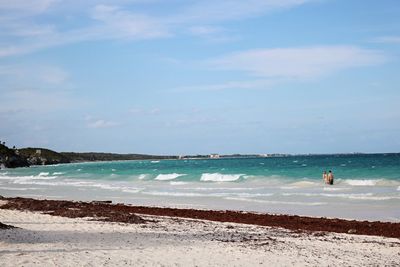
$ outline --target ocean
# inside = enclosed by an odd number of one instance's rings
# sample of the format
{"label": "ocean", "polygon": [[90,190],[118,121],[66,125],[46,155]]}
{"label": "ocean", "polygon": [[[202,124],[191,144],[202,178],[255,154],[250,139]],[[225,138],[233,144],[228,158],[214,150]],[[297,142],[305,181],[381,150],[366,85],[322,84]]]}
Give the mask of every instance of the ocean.
{"label": "ocean", "polygon": [[[281,214],[290,214],[363,220],[400,221],[400,154],[353,154],[351,155],[325,155],[248,158],[162,160],[147,160],[79,163],[0,170],[0,195],[8,197],[16,196],[37,198],[81,200],[111,200],[115,203],[125,203],[137,205],[203,209],[234,210]],[[332,170],[335,177],[334,185],[325,185],[322,179],[323,170]]]}

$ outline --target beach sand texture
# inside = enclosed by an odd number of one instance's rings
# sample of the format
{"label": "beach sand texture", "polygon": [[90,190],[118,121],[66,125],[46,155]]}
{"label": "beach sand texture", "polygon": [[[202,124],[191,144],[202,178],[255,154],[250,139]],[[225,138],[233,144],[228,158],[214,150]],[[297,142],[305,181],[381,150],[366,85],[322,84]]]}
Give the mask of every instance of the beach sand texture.
{"label": "beach sand texture", "polygon": [[67,218],[32,212],[1,209],[0,214],[0,221],[19,228],[0,230],[0,266],[135,266],[302,266],[364,266],[373,265],[397,266],[400,262],[400,240],[396,238],[316,232],[312,233],[292,231],[276,227],[269,227],[169,217],[142,215],[139,216],[148,221],[144,224],[130,224],[95,221],[88,218]]}

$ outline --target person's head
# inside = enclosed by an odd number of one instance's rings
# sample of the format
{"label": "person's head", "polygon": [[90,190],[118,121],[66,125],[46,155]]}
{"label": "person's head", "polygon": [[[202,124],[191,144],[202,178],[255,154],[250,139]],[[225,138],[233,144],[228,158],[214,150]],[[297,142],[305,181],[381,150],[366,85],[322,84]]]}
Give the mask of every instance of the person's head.
{"label": "person's head", "polygon": [[324,174],[326,174],[326,171],[323,171]]}
{"label": "person's head", "polygon": [[330,173],[333,171],[329,170],[329,174]]}

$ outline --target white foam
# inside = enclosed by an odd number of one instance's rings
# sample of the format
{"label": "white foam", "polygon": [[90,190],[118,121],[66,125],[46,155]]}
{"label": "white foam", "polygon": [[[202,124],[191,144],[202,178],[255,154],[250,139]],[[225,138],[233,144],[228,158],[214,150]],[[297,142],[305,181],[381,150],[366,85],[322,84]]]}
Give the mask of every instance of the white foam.
{"label": "white foam", "polygon": [[297,189],[299,187],[293,186],[283,186],[281,187],[280,188],[280,189],[287,190]]}
{"label": "white foam", "polygon": [[347,188],[339,187],[324,187],[323,190],[326,191],[344,191],[351,190],[351,188],[345,187]]}
{"label": "white foam", "polygon": [[[398,180],[382,179],[363,179],[365,180],[359,179],[361,180],[353,179],[349,179],[347,180],[343,180],[343,184],[344,183],[355,186],[399,186],[400,182]],[[338,182],[341,182],[339,178]]]}
{"label": "white foam", "polygon": [[292,202],[282,201],[264,200],[254,199],[235,197],[228,197],[224,199],[231,200],[242,201],[259,203],[272,204],[279,204],[292,205],[311,206],[316,206],[325,205],[328,203],[324,202]]}
{"label": "white foam", "polygon": [[180,192],[169,192],[151,191],[147,191],[149,192],[144,192],[142,193],[148,195],[163,196],[167,196],[184,197],[199,197],[210,196],[203,194],[190,192],[186,193]]}
{"label": "white foam", "polygon": [[344,180],[343,182],[350,185],[355,186],[374,186],[380,181],[379,179],[369,180],[359,180],[347,179],[349,180]]}
{"label": "white foam", "polygon": [[297,182],[290,184],[291,185],[285,188],[289,189],[291,187],[308,187],[312,186],[319,185],[319,183],[308,181],[300,181],[298,182]]}
{"label": "white foam", "polygon": [[85,182],[65,182],[61,181],[53,182],[42,181],[32,180],[17,180],[13,181],[14,184],[29,185],[39,185],[58,186],[85,186],[84,183]]}
{"label": "white foam", "polygon": [[157,180],[172,180],[178,178],[178,177],[186,175],[187,174],[170,173],[172,174],[160,174],[154,179]]}
{"label": "white foam", "polygon": [[377,196],[372,193],[368,193],[350,194],[339,194],[319,193],[282,193],[283,196],[297,196],[318,197],[332,197],[349,199],[358,200],[377,200],[377,201],[381,200],[385,200],[400,199],[400,196]]}
{"label": "white foam", "polygon": [[362,196],[356,196],[354,197],[349,197],[352,199],[369,200],[378,200],[376,201],[385,200],[389,200],[400,199],[400,196],[364,196],[366,197]]}
{"label": "white foam", "polygon": [[188,182],[176,181],[171,181],[170,184],[173,185],[186,185],[187,183]]}
{"label": "white foam", "polygon": [[14,182],[12,183],[17,183],[21,181],[36,180],[50,180],[55,179],[58,177],[56,176],[47,176],[48,174],[39,173],[41,174],[34,176],[36,175],[18,176],[1,176],[1,178],[0,179],[11,180]]}
{"label": "white foam", "polygon": [[145,174],[140,174],[138,178],[139,180],[143,180],[148,176]]}
{"label": "white foam", "polygon": [[400,186],[398,186],[397,191],[400,191]]}
{"label": "white foam", "polygon": [[48,176],[49,174],[49,172],[40,172],[38,176]]}
{"label": "white foam", "polygon": [[211,173],[203,173],[200,180],[203,181],[223,182],[227,182],[234,181],[238,180],[243,174],[229,174]]}
{"label": "white foam", "polygon": [[[127,186],[122,186],[112,184],[96,183],[87,182],[81,181],[83,182],[75,182],[65,183],[65,185],[69,185],[81,187],[89,187],[98,188],[106,190],[115,191],[119,191],[131,193],[137,193],[143,190],[143,188],[138,188]],[[57,184],[60,185],[64,185],[61,183]]]}
{"label": "white foam", "polygon": [[240,191],[247,191],[259,189],[260,188],[255,188],[237,187],[232,188],[230,187],[196,187],[194,188],[184,188],[182,189],[187,189],[199,191],[208,191],[223,190]]}
{"label": "white foam", "polygon": [[266,197],[274,195],[271,193],[264,193],[266,194],[258,193],[254,194],[244,193],[213,193],[208,193],[188,192],[184,192],[158,191],[150,191],[146,192],[143,192],[143,194],[162,196],[186,197],[225,197],[223,198],[230,197],[239,197],[249,199],[247,198],[262,197]]}
{"label": "white foam", "polygon": [[216,194],[212,194],[212,196],[236,196],[246,198],[263,197],[267,197],[275,195],[272,193],[218,193]]}
{"label": "white foam", "polygon": [[66,173],[64,172],[53,172],[52,176],[53,175],[61,175]]}
{"label": "white foam", "polygon": [[155,161],[151,161],[151,163],[159,163],[161,161],[157,160],[153,160]]}
{"label": "white foam", "polygon": [[138,193],[143,189],[122,189],[122,192],[131,193]]}
{"label": "white foam", "polygon": [[318,196],[333,197],[349,198],[354,197],[359,197],[372,196],[373,194],[374,193],[369,193],[351,194],[341,194],[323,193],[303,193],[297,192],[299,193],[282,193],[283,196],[303,196],[314,197]]}
{"label": "white foam", "polygon": [[35,190],[40,190],[40,188],[33,188],[35,187],[29,188],[25,188],[9,187],[0,187],[0,189],[4,190],[19,191]]}

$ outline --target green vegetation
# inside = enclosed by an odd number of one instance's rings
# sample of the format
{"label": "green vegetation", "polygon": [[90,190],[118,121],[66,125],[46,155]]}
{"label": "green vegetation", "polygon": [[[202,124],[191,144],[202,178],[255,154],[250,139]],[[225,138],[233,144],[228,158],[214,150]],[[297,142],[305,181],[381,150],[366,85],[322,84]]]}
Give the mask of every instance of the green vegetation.
{"label": "green vegetation", "polygon": [[[73,152],[58,152],[43,148],[37,148],[27,147],[29,148],[16,149],[15,146],[11,149],[6,146],[4,142],[0,142],[0,166],[9,168],[22,167],[34,165],[47,165],[64,163],[77,162],[104,161],[129,160],[152,160],[175,159],[179,159],[196,158],[200,159],[205,158],[209,158],[209,155],[187,155],[179,157],[177,156],[163,156],[139,154],[120,154],[110,153],[88,152],[81,153]],[[245,155],[235,154],[233,155],[220,155],[220,158],[256,157],[260,155]]]}
{"label": "green vegetation", "polygon": [[52,164],[69,163],[70,161],[68,158],[61,154],[57,152],[48,149],[40,148],[33,148],[29,147],[27,148],[23,148],[18,150],[20,156],[27,159],[31,166],[32,165],[48,165]]}
{"label": "green vegetation", "polygon": [[70,160],[72,162],[96,161],[104,161],[127,160],[141,160],[158,159],[156,160],[163,159],[177,159],[177,157],[175,156],[156,156],[152,155],[134,154],[122,154],[108,153],[88,152],[84,153],[68,152],[61,152],[60,154],[64,156]]}
{"label": "green vegetation", "polygon": [[10,149],[6,146],[1,143],[0,144],[0,155],[3,156],[11,156],[15,155],[15,152],[11,149]]}
{"label": "green vegetation", "polygon": [[17,153],[15,149],[11,149],[6,146],[4,142],[0,144],[0,168],[6,167],[9,168],[24,167],[29,166],[29,164],[26,159],[17,154]]}

